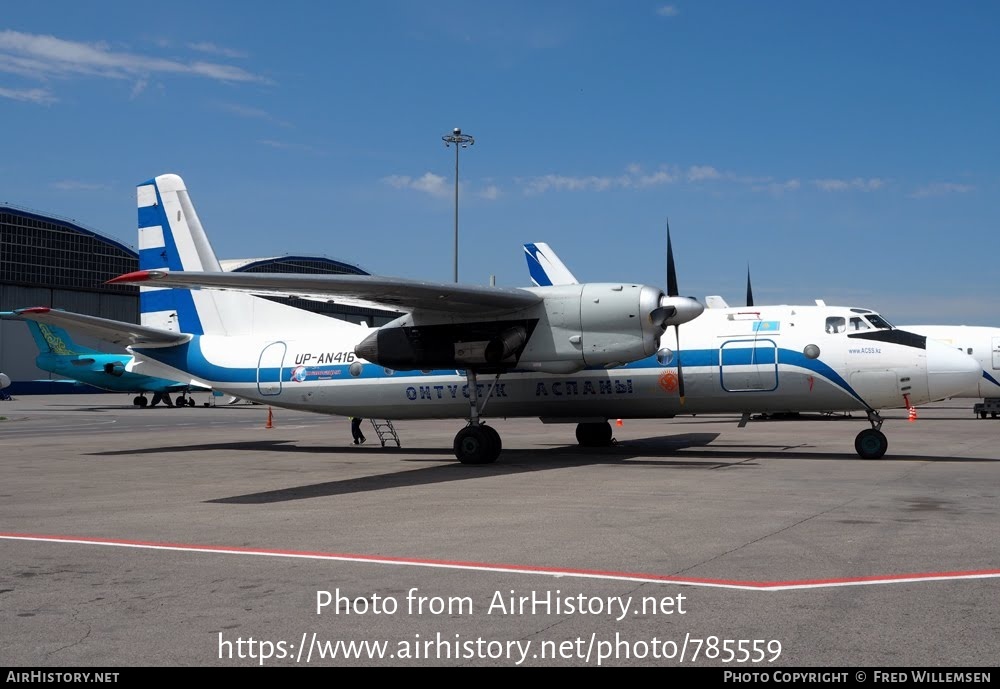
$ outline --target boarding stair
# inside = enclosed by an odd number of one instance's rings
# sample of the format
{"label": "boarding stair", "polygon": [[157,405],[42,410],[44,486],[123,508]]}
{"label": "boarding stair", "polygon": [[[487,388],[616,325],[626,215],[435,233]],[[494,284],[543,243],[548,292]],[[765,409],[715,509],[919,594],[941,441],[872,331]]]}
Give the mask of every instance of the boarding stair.
{"label": "boarding stair", "polygon": [[372,425],[380,440],[381,446],[384,448],[387,442],[395,442],[397,447],[402,447],[398,435],[393,426],[391,420],[385,419],[381,420],[377,419],[370,419]]}

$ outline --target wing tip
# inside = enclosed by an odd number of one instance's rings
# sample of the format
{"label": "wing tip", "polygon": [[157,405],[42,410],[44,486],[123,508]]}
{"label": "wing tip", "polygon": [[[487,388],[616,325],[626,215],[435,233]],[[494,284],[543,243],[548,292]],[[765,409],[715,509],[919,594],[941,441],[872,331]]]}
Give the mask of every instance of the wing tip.
{"label": "wing tip", "polygon": [[129,284],[137,282],[146,282],[156,277],[155,272],[157,271],[144,270],[140,270],[125,274],[124,274],[106,281],[105,284]]}

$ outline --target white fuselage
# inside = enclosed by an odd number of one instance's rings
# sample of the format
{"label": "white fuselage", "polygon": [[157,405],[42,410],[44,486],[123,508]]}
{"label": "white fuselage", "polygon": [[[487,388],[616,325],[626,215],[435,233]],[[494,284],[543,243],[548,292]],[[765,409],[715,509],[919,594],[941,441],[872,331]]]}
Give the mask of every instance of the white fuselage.
{"label": "white fuselage", "polygon": [[[480,404],[485,417],[539,417],[552,420],[579,421],[613,418],[653,418],[702,413],[797,411],[840,411],[906,407],[948,397],[975,384],[980,374],[978,365],[956,349],[922,338],[867,326],[864,338],[857,331],[827,333],[831,318],[850,321],[871,311],[825,306],[772,306],[710,310],[680,328],[681,348],[676,345],[673,327],[664,332],[657,355],[612,368],[597,368],[562,374],[517,370],[501,374],[490,394],[495,375],[478,375]],[[329,331],[298,339],[251,336],[196,336],[185,345],[162,348],[136,348],[138,372],[175,375],[180,370],[211,383],[216,390],[267,404],[331,414],[395,419],[468,418],[470,398],[465,370],[395,371],[357,358],[353,348],[371,331],[331,327]],[[683,404],[678,393],[678,350],[686,395]]]}
{"label": "white fuselage", "polygon": [[982,369],[982,373],[975,386],[961,394],[952,395],[955,397],[986,398],[1000,398],[1000,328],[980,326],[911,325],[900,328],[926,336],[967,354],[977,361]]}

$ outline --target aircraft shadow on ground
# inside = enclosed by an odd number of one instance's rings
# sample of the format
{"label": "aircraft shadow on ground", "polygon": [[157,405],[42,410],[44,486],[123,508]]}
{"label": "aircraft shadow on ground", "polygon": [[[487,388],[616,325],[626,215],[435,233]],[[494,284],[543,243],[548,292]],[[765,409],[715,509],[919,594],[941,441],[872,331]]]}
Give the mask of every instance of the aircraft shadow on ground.
{"label": "aircraft shadow on ground", "polygon": [[633,439],[603,449],[561,445],[538,449],[506,449],[496,463],[484,465],[465,465],[454,461],[451,448],[428,448],[299,446],[285,440],[234,442],[98,452],[93,455],[126,455],[225,451],[327,454],[356,457],[399,453],[401,462],[434,464],[422,468],[214,499],[205,502],[224,504],[263,504],[468,480],[532,472],[606,464],[618,467],[651,467],[707,470],[755,467],[763,459],[793,459],[869,462],[902,461],[973,462],[996,462],[1000,459],[921,456],[888,456],[878,460],[862,460],[852,452],[817,452],[813,446],[732,444],[716,449],[708,446],[719,437],[719,433],[688,433]]}

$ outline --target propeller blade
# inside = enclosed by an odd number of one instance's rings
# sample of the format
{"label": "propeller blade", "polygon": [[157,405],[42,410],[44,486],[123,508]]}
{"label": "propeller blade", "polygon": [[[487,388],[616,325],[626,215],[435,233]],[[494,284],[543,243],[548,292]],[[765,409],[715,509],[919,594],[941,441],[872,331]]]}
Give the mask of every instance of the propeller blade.
{"label": "propeller blade", "polygon": [[651,324],[662,329],[666,330],[666,321],[677,314],[677,307],[669,305],[665,305],[657,308],[650,312],[649,317]]}
{"label": "propeller blade", "polygon": [[672,249],[672,245],[670,237],[669,222],[667,222],[667,295],[673,297],[679,296],[679,290]]}
{"label": "propeller blade", "polygon": [[[670,234],[669,221],[667,219],[667,297],[679,297],[679,290]],[[674,326],[676,339],[677,363],[678,391],[680,403],[683,405],[685,397],[683,375],[682,371],[680,353],[679,324],[675,322]],[[692,318],[700,314],[703,308],[700,303],[695,302],[697,307],[701,307],[701,309],[696,309]],[[654,312],[661,310],[655,309]]]}
{"label": "propeller blade", "polygon": [[677,361],[678,392],[680,404],[683,405],[685,400],[684,380],[683,377],[681,361],[681,347],[679,339],[679,325],[675,325],[676,349]]}
{"label": "propeller blade", "polygon": [[747,284],[746,307],[754,306],[751,285],[749,265],[748,264],[747,277]]}

